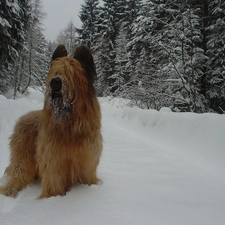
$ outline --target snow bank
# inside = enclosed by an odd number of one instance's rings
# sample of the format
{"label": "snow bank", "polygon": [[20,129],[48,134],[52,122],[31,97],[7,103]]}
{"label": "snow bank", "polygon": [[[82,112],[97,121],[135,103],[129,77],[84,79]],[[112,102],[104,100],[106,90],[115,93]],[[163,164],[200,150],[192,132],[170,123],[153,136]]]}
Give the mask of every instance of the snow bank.
{"label": "snow bank", "polygon": [[210,164],[210,169],[217,169],[218,175],[221,175],[225,173],[224,167],[225,157],[225,115],[212,114],[178,113],[171,112],[170,108],[164,108],[159,111],[153,110],[144,110],[137,108],[132,108],[128,106],[130,103],[121,99],[111,99],[103,98],[99,100],[102,103],[103,117],[110,120],[114,119],[119,129],[124,129],[127,133],[131,132],[136,134],[138,138],[150,140],[159,146],[168,148],[177,154],[185,154],[185,157],[191,156],[191,157],[195,156],[193,163],[199,165],[204,162]]}

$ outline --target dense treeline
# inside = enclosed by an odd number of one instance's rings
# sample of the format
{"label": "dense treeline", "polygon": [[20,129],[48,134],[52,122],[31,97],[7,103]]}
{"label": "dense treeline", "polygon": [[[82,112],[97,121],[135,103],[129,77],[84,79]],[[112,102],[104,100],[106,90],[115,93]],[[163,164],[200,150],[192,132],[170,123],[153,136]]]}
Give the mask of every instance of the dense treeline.
{"label": "dense treeline", "polygon": [[[30,85],[40,86],[48,66],[49,56],[57,44],[64,43],[71,55],[76,46],[82,43],[90,47],[94,54],[98,77],[96,81],[96,87],[99,96],[111,96],[127,98],[140,107],[159,109],[163,107],[169,107],[176,111],[208,112],[213,111],[224,114],[225,108],[225,5],[224,0],[189,0],[185,1],[179,0],[85,0],[81,8],[79,16],[82,23],[81,29],[75,28],[73,21],[69,22],[67,27],[59,33],[54,42],[47,43],[42,34],[40,20],[43,14],[37,7],[35,12],[35,3],[40,5],[40,0],[27,1],[17,0],[19,6],[15,7],[19,12],[15,13],[11,1],[1,0],[0,9],[0,49],[3,53],[0,58],[0,90],[3,94],[10,85],[16,90],[23,91]],[[13,22],[18,20],[20,24]]]}
{"label": "dense treeline", "polygon": [[83,25],[80,31],[80,36],[83,42],[92,48],[95,53],[98,73],[98,79],[97,83],[98,93],[103,96],[107,95],[120,96],[131,99],[139,106],[158,109],[164,106],[170,107],[174,110],[200,112],[215,111],[222,113],[225,109],[225,92],[224,88],[225,62],[225,2],[221,0],[199,0],[195,1],[165,0],[140,1],[136,0],[104,0],[101,7],[98,0],[86,0],[82,7],[80,15]]}
{"label": "dense treeline", "polygon": [[44,15],[42,7],[41,0],[16,0],[18,1],[0,0],[0,53],[1,51],[0,60],[0,94],[5,94],[10,89],[14,90],[12,95],[15,98],[18,92],[26,93],[28,87],[33,86],[42,88],[50,59],[50,54],[48,50],[48,44],[44,36],[41,22],[45,15]]}

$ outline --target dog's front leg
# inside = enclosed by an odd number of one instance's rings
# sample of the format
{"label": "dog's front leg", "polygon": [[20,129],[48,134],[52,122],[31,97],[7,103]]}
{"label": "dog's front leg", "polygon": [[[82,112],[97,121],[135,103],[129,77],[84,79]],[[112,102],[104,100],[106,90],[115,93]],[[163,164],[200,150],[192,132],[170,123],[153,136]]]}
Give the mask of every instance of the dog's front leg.
{"label": "dog's front leg", "polygon": [[59,157],[61,160],[58,161],[54,159],[50,160],[50,159],[46,160],[43,157],[40,161],[39,168],[39,175],[41,179],[41,185],[43,190],[39,198],[43,198],[60,195],[62,196],[66,194],[66,191],[70,188],[72,184],[71,169],[71,162],[67,161],[68,160],[63,160],[63,157],[56,156],[57,159]]}
{"label": "dog's front leg", "polygon": [[45,171],[44,175],[42,177],[41,183],[42,189],[43,189],[41,194],[39,197],[39,199],[43,198],[47,198],[53,196],[61,195],[62,196],[66,194],[66,189],[63,182],[63,179],[60,174],[52,174]]}

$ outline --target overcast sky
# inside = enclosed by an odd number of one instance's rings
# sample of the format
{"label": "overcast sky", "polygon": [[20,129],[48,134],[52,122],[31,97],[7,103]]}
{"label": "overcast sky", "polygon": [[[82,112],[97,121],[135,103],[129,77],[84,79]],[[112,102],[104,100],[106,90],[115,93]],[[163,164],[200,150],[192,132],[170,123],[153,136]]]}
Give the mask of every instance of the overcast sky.
{"label": "overcast sky", "polygon": [[50,40],[55,40],[60,31],[64,29],[71,20],[72,19],[75,26],[75,27],[79,27],[81,26],[81,22],[78,16],[79,11],[80,12],[81,8],[81,4],[83,4],[85,0],[43,0],[42,2],[43,6],[43,10],[47,15],[43,22],[45,30],[44,33],[45,34],[47,39]]}

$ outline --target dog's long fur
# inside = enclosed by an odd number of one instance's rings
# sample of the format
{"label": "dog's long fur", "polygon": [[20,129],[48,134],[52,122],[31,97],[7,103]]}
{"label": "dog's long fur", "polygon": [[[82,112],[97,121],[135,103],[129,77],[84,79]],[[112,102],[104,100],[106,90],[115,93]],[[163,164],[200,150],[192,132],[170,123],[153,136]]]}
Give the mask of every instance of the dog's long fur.
{"label": "dog's long fur", "polygon": [[[10,139],[10,145],[11,153],[10,164],[6,170],[7,183],[2,187],[0,187],[0,193],[9,196],[15,197],[20,190],[27,185],[33,183],[35,179],[41,179],[42,192],[39,198],[61,195],[65,195],[71,186],[77,183],[87,184],[89,185],[98,183],[96,172],[102,150],[101,121],[100,107],[98,102],[93,84],[94,78],[96,74],[93,59],[90,50],[84,46],[78,47],[75,52],[72,58],[67,57],[67,52],[64,46],[60,45],[55,51],[53,55],[50,69],[46,81],[46,92],[43,110],[33,111],[21,117],[16,124],[12,135]],[[50,84],[54,78],[59,78],[62,86],[60,90],[54,91]]]}

